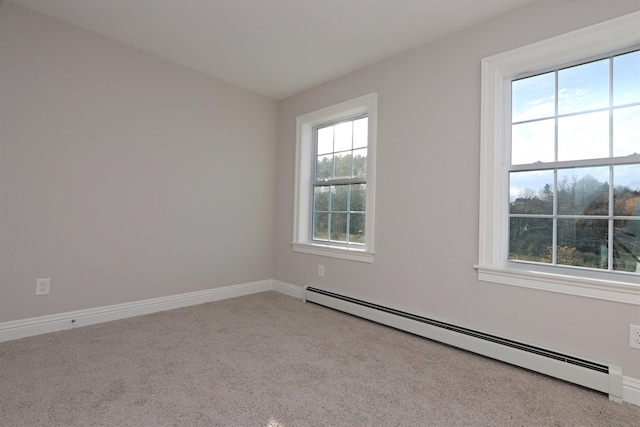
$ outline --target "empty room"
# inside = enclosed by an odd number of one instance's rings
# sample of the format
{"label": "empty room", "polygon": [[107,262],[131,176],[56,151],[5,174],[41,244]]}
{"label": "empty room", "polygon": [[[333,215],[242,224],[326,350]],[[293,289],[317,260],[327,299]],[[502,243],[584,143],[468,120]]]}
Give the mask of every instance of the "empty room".
{"label": "empty room", "polygon": [[0,0],[0,426],[154,426],[158,425],[257,426],[388,426],[636,425],[640,415],[640,4],[639,0]]}

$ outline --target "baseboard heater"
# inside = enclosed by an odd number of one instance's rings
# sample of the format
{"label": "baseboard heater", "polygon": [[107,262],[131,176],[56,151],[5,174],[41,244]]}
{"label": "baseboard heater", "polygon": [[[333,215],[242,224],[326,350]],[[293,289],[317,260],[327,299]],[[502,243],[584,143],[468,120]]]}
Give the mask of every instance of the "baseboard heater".
{"label": "baseboard heater", "polygon": [[621,403],[623,395],[623,379],[620,367],[584,359],[458,326],[440,321],[431,319],[353,298],[313,287],[307,286],[304,291],[304,300],[366,319],[423,337],[437,341],[488,357],[567,381],[608,394],[611,401]]}

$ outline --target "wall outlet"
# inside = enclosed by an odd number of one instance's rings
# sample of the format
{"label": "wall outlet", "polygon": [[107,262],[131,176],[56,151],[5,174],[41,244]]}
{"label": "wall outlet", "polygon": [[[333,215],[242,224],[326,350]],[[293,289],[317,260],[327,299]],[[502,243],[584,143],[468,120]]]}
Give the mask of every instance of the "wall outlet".
{"label": "wall outlet", "polygon": [[325,273],[324,265],[318,265],[318,277],[319,277],[323,278]]}
{"label": "wall outlet", "polygon": [[629,346],[633,348],[640,349],[640,326],[630,324],[629,327]]}
{"label": "wall outlet", "polygon": [[49,278],[44,278],[40,279],[36,279],[36,286],[35,295],[46,295],[50,293],[50,287],[51,279]]}

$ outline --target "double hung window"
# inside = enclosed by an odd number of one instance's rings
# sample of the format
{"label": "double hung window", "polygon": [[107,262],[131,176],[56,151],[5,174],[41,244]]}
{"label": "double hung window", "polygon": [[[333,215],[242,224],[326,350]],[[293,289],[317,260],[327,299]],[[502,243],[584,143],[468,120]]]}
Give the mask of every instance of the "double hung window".
{"label": "double hung window", "polygon": [[610,21],[487,58],[482,61],[481,145],[479,259],[477,267],[479,280],[640,305],[640,34],[637,30],[640,20],[640,13],[633,13]]}
{"label": "double hung window", "polygon": [[377,95],[374,93],[301,116],[297,118],[296,180],[293,251],[302,252],[366,262],[373,262],[375,161],[377,102]]}
{"label": "double hung window", "polygon": [[549,265],[579,267],[607,271],[640,273],[640,113],[640,51],[636,50],[523,78],[511,79],[511,104],[510,161],[507,168],[509,186],[508,259]]}
{"label": "double hung window", "polygon": [[312,240],[320,242],[328,241],[336,244],[353,245],[364,245],[366,236],[365,231],[366,207],[368,124],[368,116],[348,120],[335,124],[326,125],[314,129],[315,142],[315,173],[313,184],[313,213]]}

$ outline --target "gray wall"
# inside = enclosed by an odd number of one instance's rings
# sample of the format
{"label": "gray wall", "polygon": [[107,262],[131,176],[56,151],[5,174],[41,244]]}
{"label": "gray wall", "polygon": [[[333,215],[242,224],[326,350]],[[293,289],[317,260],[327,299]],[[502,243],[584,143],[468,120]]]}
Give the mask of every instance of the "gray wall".
{"label": "gray wall", "polygon": [[[277,102],[30,10],[2,0],[0,12],[0,322],[176,294],[273,278],[275,148],[277,132]],[[35,279],[41,277],[52,277],[51,295],[35,298]]]}
{"label": "gray wall", "polygon": [[[280,105],[277,189],[276,196],[276,279],[299,285],[311,284],[374,302],[542,346],[622,365],[624,375],[640,378],[639,352],[628,347],[628,323],[640,324],[640,310],[637,306],[488,283],[478,281],[474,265],[478,260],[478,235],[480,104],[480,62],[482,58],[640,9],[639,1],[555,0],[534,2],[497,18],[423,46],[283,101]],[[376,255],[373,265],[291,252],[290,242],[292,237],[295,130],[295,116],[374,91],[379,93],[376,214]],[[325,278],[317,277],[317,264],[325,264]]]}

